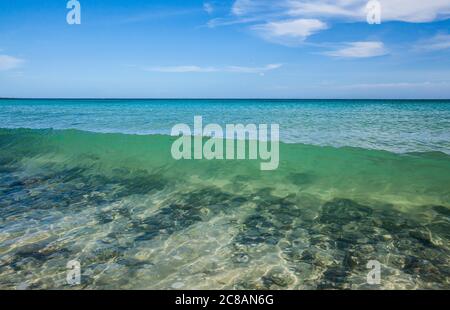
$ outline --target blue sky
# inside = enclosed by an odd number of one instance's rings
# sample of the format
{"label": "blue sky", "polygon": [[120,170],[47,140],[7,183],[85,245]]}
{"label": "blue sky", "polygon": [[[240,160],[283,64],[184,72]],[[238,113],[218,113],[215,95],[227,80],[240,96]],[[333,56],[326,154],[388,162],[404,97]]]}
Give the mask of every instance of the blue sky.
{"label": "blue sky", "polygon": [[81,25],[70,25],[66,23],[67,0],[1,0],[0,5],[0,97],[97,97],[146,98],[156,97],[237,98],[450,98],[450,0],[381,0],[381,24],[368,25],[365,10],[368,0],[225,0],[160,0],[81,0]]}

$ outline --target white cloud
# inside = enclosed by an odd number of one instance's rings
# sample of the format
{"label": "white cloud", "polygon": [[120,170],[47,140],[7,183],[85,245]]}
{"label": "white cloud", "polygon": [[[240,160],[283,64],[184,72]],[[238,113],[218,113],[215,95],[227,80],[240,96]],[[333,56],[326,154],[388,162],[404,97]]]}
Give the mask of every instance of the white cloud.
{"label": "white cloud", "polygon": [[450,49],[450,34],[438,34],[433,37],[429,39],[421,41],[416,44],[415,49],[417,51],[436,51],[441,50]]}
{"label": "white cloud", "polygon": [[[362,21],[366,20],[366,6],[369,0],[279,0],[275,1],[259,0],[236,0],[232,8],[232,13],[239,16],[255,14],[264,11],[277,11],[281,8],[284,8],[283,15],[287,15],[304,18],[328,18],[355,21]],[[401,21],[414,23],[429,22],[450,17],[450,0],[377,0],[380,2],[382,11],[382,21]]]}
{"label": "white cloud", "polygon": [[170,18],[176,18],[174,17],[198,13],[200,8],[191,8],[189,9],[185,9],[175,10],[177,9],[167,10],[169,9],[159,10],[143,11],[137,14],[133,15],[129,15],[122,19],[113,19],[115,23],[120,24],[126,24],[146,22],[149,21]]}
{"label": "white cloud", "polygon": [[25,61],[23,60],[12,56],[4,55],[0,55],[0,71],[4,71],[13,69],[18,67]]}
{"label": "white cloud", "polygon": [[388,89],[395,88],[393,89],[402,88],[407,88],[430,87],[438,87],[449,86],[450,83],[445,81],[439,82],[431,82],[427,81],[425,82],[402,82],[388,83],[358,84],[346,85],[339,88],[346,89]]}
{"label": "white cloud", "polygon": [[327,25],[319,20],[315,19],[296,19],[294,20],[282,21],[256,25],[250,28],[266,40],[281,43],[289,44],[296,43],[300,43],[306,39],[309,36],[319,31],[327,28]]}
{"label": "white cloud", "polygon": [[414,23],[431,22],[435,20],[445,19],[450,17],[450,0],[379,0],[382,8],[382,20],[387,21],[401,21]]}
{"label": "white cloud", "polygon": [[282,16],[289,17],[286,13],[288,8],[286,0],[257,0],[259,1],[251,0],[236,0],[231,7],[230,14],[220,18],[214,18],[206,24],[210,27],[225,26],[237,24],[244,24],[258,22],[274,21]]}
{"label": "white cloud", "polygon": [[368,41],[366,42],[355,42],[347,43],[346,46],[340,49],[333,51],[326,52],[325,55],[336,57],[351,58],[367,58],[381,56],[388,54],[388,52],[384,46],[383,42],[375,41]]}
{"label": "white cloud", "polygon": [[[208,26],[212,27],[239,24],[254,24],[249,28],[264,38],[277,43],[286,44],[286,37],[291,39],[295,37],[301,41],[317,31],[327,29],[326,25],[338,22],[366,22],[367,16],[366,6],[369,0],[235,0],[231,8],[230,16],[209,21]],[[381,5],[381,22],[398,21],[416,23],[430,22],[450,18],[450,0],[378,0]],[[303,25],[296,27],[295,23],[303,23],[299,21],[314,21],[315,24]]]}
{"label": "white cloud", "polygon": [[224,69],[228,72],[245,73],[265,73],[263,72],[274,70],[279,68],[282,67],[282,64],[271,64],[261,67],[252,67],[234,66],[230,66]]}
{"label": "white cloud", "polygon": [[245,24],[255,22],[260,22],[262,18],[258,17],[250,17],[248,18],[241,18],[237,19],[231,18],[215,18],[208,21],[207,24],[208,27],[212,28],[220,26],[228,26],[238,24]]}
{"label": "white cloud", "polygon": [[249,10],[253,10],[254,8],[255,3],[251,0],[236,0],[232,6],[231,11],[234,15],[238,15],[238,16],[246,14]]}
{"label": "white cloud", "polygon": [[[232,5],[228,16],[212,19],[208,23],[209,27],[224,26],[238,24],[248,25],[249,30],[267,41],[288,46],[294,46],[304,43],[310,36],[327,29],[336,23],[359,22],[366,23],[367,15],[367,7],[369,0],[235,0]],[[420,23],[431,22],[450,18],[450,0],[378,0],[381,5],[381,22],[397,21],[397,22]],[[347,43],[337,50],[324,53],[329,56],[351,58],[367,58],[385,55],[389,53],[383,42],[369,41]],[[415,50],[428,51],[442,50],[450,48],[450,35],[442,34],[433,38],[419,42],[414,48]]]}
{"label": "white cloud", "polygon": [[187,73],[194,72],[199,73],[210,72],[214,72],[218,70],[213,67],[203,67],[192,65],[186,65],[182,66],[175,66],[157,67],[145,68],[146,71],[160,72],[167,73]]}
{"label": "white cloud", "polygon": [[315,1],[289,1],[290,5],[288,10],[288,14],[292,16],[300,16],[321,18],[326,17],[342,17],[354,19],[357,18],[365,18],[365,6],[367,3],[367,1],[354,0],[342,1],[337,0],[333,1],[321,0]]}
{"label": "white cloud", "polygon": [[218,72],[241,73],[262,73],[280,68],[283,64],[270,64],[260,67],[231,66],[223,67],[204,67],[192,65],[179,66],[175,66],[157,67],[144,68],[145,71],[157,72],[166,73],[205,73]]}
{"label": "white cloud", "polygon": [[[231,13],[237,16],[249,15],[250,14],[261,13],[264,11],[268,10],[272,10],[277,5],[277,1],[263,0],[256,1],[252,0],[236,0],[233,4],[231,8]],[[279,3],[283,1],[278,2]]]}
{"label": "white cloud", "polygon": [[211,14],[214,12],[214,8],[212,4],[208,2],[204,2],[203,4],[203,8],[206,13]]}

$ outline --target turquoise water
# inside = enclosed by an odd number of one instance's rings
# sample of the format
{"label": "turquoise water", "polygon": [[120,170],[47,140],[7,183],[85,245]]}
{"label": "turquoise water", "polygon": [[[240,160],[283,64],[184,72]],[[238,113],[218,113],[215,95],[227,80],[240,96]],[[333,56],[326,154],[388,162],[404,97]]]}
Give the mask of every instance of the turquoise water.
{"label": "turquoise water", "polygon": [[0,100],[0,128],[32,128],[75,129],[94,132],[136,134],[170,134],[171,127],[178,123],[193,124],[194,115],[203,116],[204,123],[233,124],[239,123],[248,124],[278,123],[281,127],[280,135],[283,142],[337,147],[348,146],[385,150],[393,152],[436,151],[450,153],[450,101],[394,101],[292,100],[81,100]]}
{"label": "turquoise water", "polygon": [[[446,289],[450,288],[450,102],[446,101],[362,101],[194,101],[190,100],[162,101],[46,101],[1,100],[0,109],[0,288],[17,289],[66,288],[111,289],[366,289]],[[280,167],[273,171],[260,171],[258,161],[174,161],[169,153],[174,137],[167,136],[175,123],[192,123],[194,115],[202,115],[205,123],[280,123]],[[82,281],[81,286],[71,287],[66,284],[66,265],[69,260],[77,260],[81,263]],[[368,260],[378,260],[381,264],[381,285],[367,285]]]}

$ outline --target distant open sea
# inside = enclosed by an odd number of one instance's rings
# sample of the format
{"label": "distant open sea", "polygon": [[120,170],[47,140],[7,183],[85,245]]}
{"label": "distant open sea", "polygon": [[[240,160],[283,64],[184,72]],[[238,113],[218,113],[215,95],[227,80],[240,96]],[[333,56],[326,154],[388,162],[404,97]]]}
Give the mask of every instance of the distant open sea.
{"label": "distant open sea", "polygon": [[[23,100],[0,99],[0,288],[66,288],[66,265],[69,260],[79,260],[82,270],[81,288],[146,289],[362,289],[366,288],[395,289],[427,288],[450,290],[450,101],[297,100]],[[192,125],[195,115],[203,116],[203,124],[280,124],[280,167],[273,171],[261,171],[256,161],[173,160],[170,151],[174,137],[169,136],[172,127],[180,122]],[[375,286],[367,284],[368,260],[378,260],[382,267],[382,282]]]}
{"label": "distant open sea", "polygon": [[438,151],[450,153],[450,101],[439,101],[341,100],[179,100],[0,100],[0,128],[63,129],[76,129],[85,131],[105,133],[144,134],[169,134],[172,127],[178,123],[192,124],[194,115],[202,115],[205,123],[232,124],[241,123],[266,124],[276,123],[280,124],[280,135],[283,142],[337,147],[348,146],[385,150],[399,153],[419,151]]}

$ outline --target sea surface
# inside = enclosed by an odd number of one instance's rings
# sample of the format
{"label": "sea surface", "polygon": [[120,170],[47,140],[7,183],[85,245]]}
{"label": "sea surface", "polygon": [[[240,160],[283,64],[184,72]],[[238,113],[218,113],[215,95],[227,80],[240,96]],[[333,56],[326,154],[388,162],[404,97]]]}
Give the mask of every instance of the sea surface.
{"label": "sea surface", "polygon": [[[242,100],[8,100],[0,100],[0,288],[5,289],[395,289],[450,289],[450,101]],[[261,172],[258,161],[240,160],[173,160],[170,151],[175,137],[170,136],[171,127],[179,123],[193,124],[194,116],[202,116],[204,124],[280,124],[280,162],[278,170]],[[71,287],[66,281],[69,260],[79,260],[81,267],[81,285]],[[367,264],[372,259],[381,263],[381,282],[377,285],[367,284]]]}

